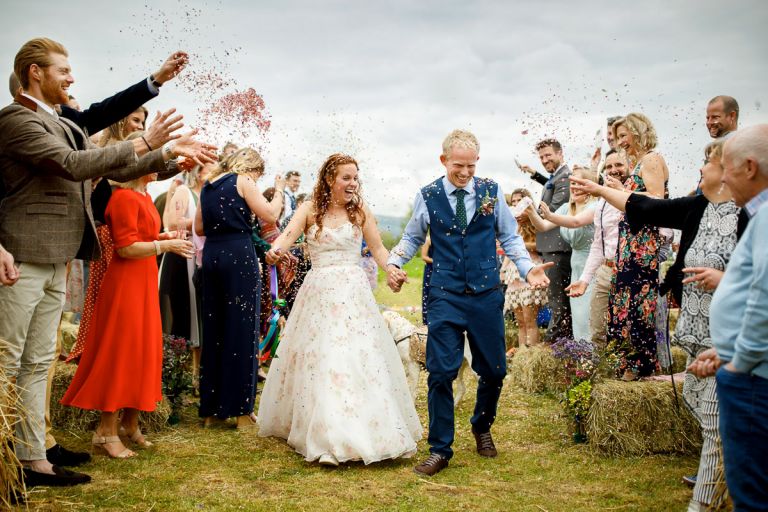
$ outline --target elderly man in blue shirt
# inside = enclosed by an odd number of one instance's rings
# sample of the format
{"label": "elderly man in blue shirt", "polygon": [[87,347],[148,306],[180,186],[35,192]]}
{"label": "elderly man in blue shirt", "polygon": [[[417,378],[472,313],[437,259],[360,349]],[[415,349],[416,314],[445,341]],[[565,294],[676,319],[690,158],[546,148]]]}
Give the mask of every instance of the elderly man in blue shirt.
{"label": "elderly man in blue shirt", "polygon": [[768,134],[768,124],[751,127],[735,133],[725,145],[723,159],[725,184],[730,188],[737,205],[746,209],[750,222],[735,250],[713,297],[710,307],[710,329],[715,348],[704,352],[690,365],[689,370],[701,377],[716,374],[718,400],[720,404],[720,425],[726,480],[736,511],[768,510]]}
{"label": "elderly man in blue shirt", "polygon": [[429,372],[428,393],[430,457],[414,468],[418,474],[431,476],[445,468],[453,454],[451,447],[454,439],[454,412],[452,386],[462,362],[465,332],[473,355],[473,369],[479,376],[476,406],[471,422],[479,456],[495,457],[497,452],[490,433],[506,370],[503,310],[504,297],[501,291],[496,246],[497,239],[504,251],[517,266],[520,273],[532,286],[545,286],[549,283],[544,270],[553,264],[534,266],[517,229],[517,224],[506,204],[500,187],[491,180],[474,177],[479,151],[479,144],[474,134],[456,129],[444,141],[440,160],[447,173],[423,188],[416,197],[412,216],[407,225],[402,239],[392,251],[388,263],[388,285],[397,292],[407,277],[401,268],[424,242],[429,230],[432,246],[433,269],[427,306],[429,313],[426,365]]}

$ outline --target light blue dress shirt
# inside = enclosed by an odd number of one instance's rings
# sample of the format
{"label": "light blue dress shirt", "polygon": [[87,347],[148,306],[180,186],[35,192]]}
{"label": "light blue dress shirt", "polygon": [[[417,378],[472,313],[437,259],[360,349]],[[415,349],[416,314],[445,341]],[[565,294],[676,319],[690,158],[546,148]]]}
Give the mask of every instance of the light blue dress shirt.
{"label": "light blue dress shirt", "polygon": [[[523,280],[534,266],[523,240],[517,231],[518,225],[507,205],[500,185],[497,189],[497,199],[494,209],[496,237],[505,253],[516,265]],[[426,204],[420,191],[416,196],[412,215],[406,227],[401,241],[392,249],[388,263],[401,267],[411,259],[420,246],[424,244],[429,227],[429,214]],[[472,218],[477,208],[477,201],[475,189],[475,181],[473,177],[463,189],[468,193],[464,196],[464,201],[468,219]],[[457,188],[444,175],[442,182],[451,208],[455,215],[457,198],[454,193]]]}
{"label": "light blue dress shirt", "polygon": [[724,361],[730,361],[739,372],[749,373],[768,379],[768,253],[766,249],[768,243],[768,193],[757,196],[745,206],[748,212],[755,212],[733,253],[723,276],[713,296],[710,307],[710,328],[711,336],[719,357]]}

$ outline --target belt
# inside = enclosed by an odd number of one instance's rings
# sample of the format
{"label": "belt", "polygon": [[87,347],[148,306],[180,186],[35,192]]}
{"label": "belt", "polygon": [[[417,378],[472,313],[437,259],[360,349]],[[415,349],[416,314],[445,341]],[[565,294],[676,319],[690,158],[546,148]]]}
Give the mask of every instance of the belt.
{"label": "belt", "polygon": [[614,268],[616,265],[614,260],[612,259],[605,259],[603,263],[605,265],[611,268]]}

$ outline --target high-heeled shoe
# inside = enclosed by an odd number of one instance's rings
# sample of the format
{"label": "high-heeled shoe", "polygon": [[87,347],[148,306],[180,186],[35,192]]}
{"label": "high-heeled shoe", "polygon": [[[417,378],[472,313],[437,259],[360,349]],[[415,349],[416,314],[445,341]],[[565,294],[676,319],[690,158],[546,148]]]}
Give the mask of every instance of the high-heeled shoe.
{"label": "high-heeled shoe", "polygon": [[153,446],[153,443],[147,440],[141,431],[138,427],[134,430],[132,434],[128,434],[126,429],[122,425],[119,429],[119,437],[123,440],[128,440],[132,442],[138,446],[142,448],[148,448]]}
{"label": "high-heeled shoe", "polygon": [[107,456],[114,459],[125,459],[137,456],[137,453],[125,447],[118,455],[112,455],[106,448],[106,444],[111,443],[122,443],[122,442],[119,436],[101,436],[95,433],[93,434],[92,441],[92,450],[94,454],[99,454]]}

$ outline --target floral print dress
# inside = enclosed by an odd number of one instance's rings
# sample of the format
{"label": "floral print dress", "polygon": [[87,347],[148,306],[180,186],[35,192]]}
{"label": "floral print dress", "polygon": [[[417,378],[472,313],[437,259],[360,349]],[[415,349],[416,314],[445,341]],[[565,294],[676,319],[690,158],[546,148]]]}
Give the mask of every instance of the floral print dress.
{"label": "floral print dress", "polygon": [[[609,299],[609,320],[607,332],[607,339],[619,358],[619,376],[628,370],[635,373],[640,377],[649,376],[657,370],[656,311],[659,283],[659,254],[661,243],[659,228],[646,225],[634,233],[624,217],[619,224],[619,233],[616,264],[612,281]],[[643,180],[639,173],[639,162],[625,184],[625,190],[632,192],[645,192],[646,188]],[[665,197],[669,193],[665,182]]]}

